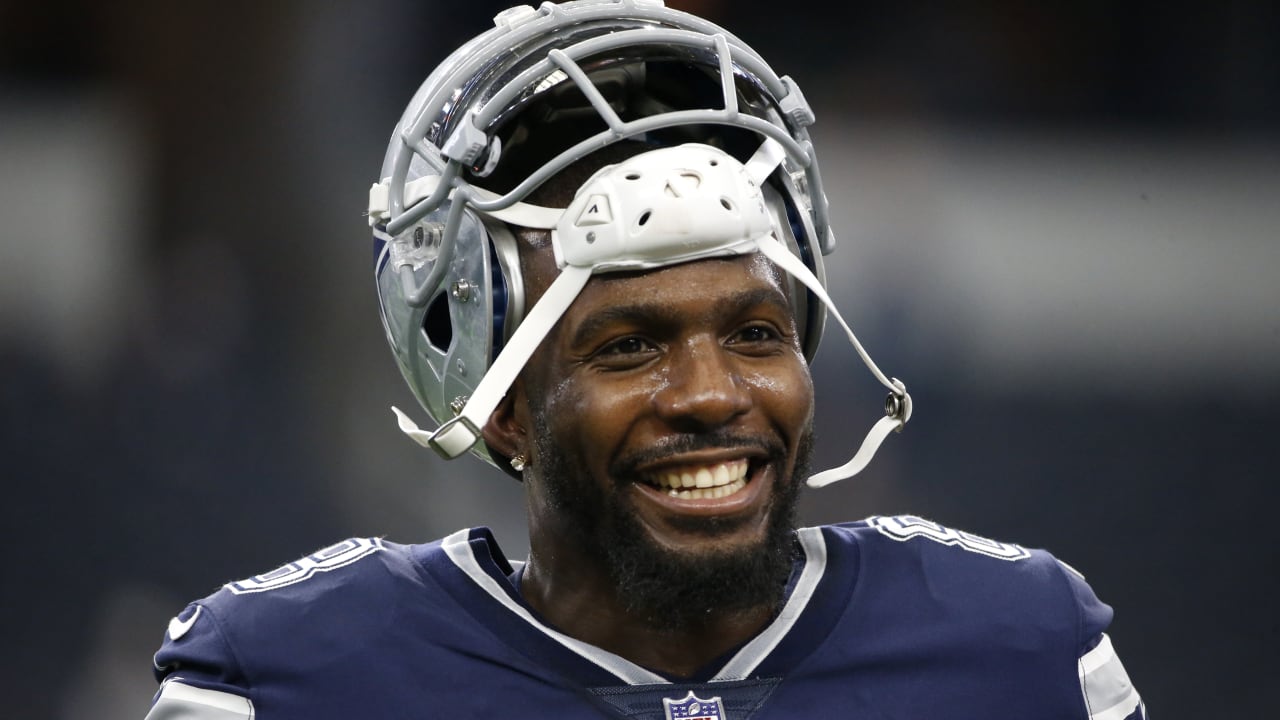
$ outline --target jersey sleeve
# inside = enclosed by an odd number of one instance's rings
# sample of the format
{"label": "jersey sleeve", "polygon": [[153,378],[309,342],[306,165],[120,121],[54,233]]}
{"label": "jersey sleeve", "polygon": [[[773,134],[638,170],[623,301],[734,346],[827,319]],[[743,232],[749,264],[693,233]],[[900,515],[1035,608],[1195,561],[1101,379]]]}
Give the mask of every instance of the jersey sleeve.
{"label": "jersey sleeve", "polygon": [[207,605],[198,602],[189,605],[169,623],[163,643],[153,660],[154,672],[161,685],[145,720],[249,720],[255,716],[248,684],[233,649],[226,639],[213,610]]}
{"label": "jersey sleeve", "polygon": [[181,678],[175,678],[163,684],[144,720],[254,720],[253,703],[247,698],[235,694],[192,686],[183,682]]}
{"label": "jersey sleeve", "polygon": [[1112,609],[1101,602],[1080,573],[1060,560],[1058,565],[1066,579],[1079,609],[1080,647],[1078,652],[1077,673],[1089,720],[1149,720],[1144,705],[1136,688],[1130,680],[1109,636],[1104,631],[1111,621]]}

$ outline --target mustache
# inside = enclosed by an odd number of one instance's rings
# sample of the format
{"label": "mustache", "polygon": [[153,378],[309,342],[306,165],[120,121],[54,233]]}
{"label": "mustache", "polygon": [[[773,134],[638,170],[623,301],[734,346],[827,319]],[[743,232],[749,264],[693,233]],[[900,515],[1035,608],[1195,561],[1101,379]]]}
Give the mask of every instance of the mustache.
{"label": "mustache", "polygon": [[763,453],[767,462],[786,457],[786,447],[779,438],[740,434],[725,430],[718,430],[708,433],[674,435],[655,444],[621,456],[611,463],[609,471],[614,478],[630,477],[636,474],[639,467],[660,462],[679,455],[705,450],[737,449]]}

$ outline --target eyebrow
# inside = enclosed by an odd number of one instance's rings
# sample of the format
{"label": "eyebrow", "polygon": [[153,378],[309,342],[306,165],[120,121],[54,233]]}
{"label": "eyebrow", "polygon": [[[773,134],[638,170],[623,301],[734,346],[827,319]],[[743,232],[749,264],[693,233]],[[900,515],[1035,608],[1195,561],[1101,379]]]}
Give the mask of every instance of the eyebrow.
{"label": "eyebrow", "polygon": [[[571,339],[571,344],[576,346],[608,326],[620,322],[647,324],[672,324],[685,315],[668,305],[655,302],[641,302],[614,305],[601,309],[583,320],[576,329]],[[735,292],[717,303],[716,308],[726,308],[728,313],[740,312],[748,308],[765,305],[790,313],[791,309],[784,295],[776,288],[762,287]]]}

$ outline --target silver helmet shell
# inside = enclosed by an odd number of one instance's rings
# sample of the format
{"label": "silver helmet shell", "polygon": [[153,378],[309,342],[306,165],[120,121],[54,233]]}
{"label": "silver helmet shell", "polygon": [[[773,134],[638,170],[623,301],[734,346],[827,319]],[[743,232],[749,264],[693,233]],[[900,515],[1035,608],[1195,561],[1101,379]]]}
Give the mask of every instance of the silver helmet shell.
{"label": "silver helmet shell", "polygon": [[[748,45],[713,23],[663,6],[661,0],[581,0],[511,8],[495,17],[495,27],[458,48],[427,79],[414,96],[393,133],[378,181],[371,190],[369,220],[375,239],[375,273],[384,328],[400,369],[419,402],[438,423],[446,423],[458,413],[527,311],[514,236],[502,216],[570,164],[610,144],[633,141],[654,148],[693,142],[716,146],[745,162],[768,139],[786,151],[765,192],[777,236],[825,283],[821,257],[835,249],[817,161],[807,130],[815,118],[794,81],[777,75]],[[816,352],[825,319],[824,307],[798,282],[792,295],[807,358]],[[482,442],[472,451],[493,462]]]}

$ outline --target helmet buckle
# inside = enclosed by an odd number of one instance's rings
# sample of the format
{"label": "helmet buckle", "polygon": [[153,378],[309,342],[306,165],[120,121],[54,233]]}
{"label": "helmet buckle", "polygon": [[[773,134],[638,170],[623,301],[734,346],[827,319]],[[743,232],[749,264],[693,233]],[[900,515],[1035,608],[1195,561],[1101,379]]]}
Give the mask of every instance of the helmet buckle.
{"label": "helmet buckle", "polygon": [[464,415],[459,415],[442,424],[428,439],[428,446],[445,459],[453,459],[465,453],[481,439],[480,430]]}

